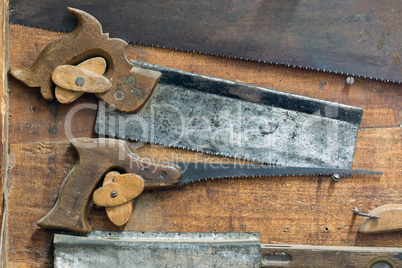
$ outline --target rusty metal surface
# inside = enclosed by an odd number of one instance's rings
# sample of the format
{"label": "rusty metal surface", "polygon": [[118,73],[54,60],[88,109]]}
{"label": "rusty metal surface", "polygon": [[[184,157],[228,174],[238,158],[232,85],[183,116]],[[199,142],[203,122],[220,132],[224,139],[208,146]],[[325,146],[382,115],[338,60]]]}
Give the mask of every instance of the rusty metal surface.
{"label": "rusty metal surface", "polygon": [[86,236],[78,236],[62,234],[55,234],[54,240],[55,254],[54,266],[59,268],[64,267],[121,267],[139,267],[143,268],[150,267],[204,267],[243,268],[261,267],[260,242],[258,233],[173,233],[151,232],[109,232],[95,231]]}
{"label": "rusty metal surface", "polygon": [[121,113],[109,106],[105,106],[103,102],[99,105],[95,132],[99,134],[180,148],[286,166],[351,168],[359,125],[363,112],[361,108],[306,97],[221,79],[138,62],[134,62],[138,67],[160,71],[162,76],[159,84],[149,101],[140,111],[134,114]]}
{"label": "rusty metal surface", "polygon": [[379,1],[375,0],[306,1],[292,0],[288,1],[260,0],[249,1],[243,0],[219,1],[163,1],[159,0],[149,1],[121,1],[37,0],[33,2],[25,0],[11,0],[10,5],[10,23],[20,24],[62,31],[72,31],[75,26],[75,19],[65,9],[69,6],[78,8],[90,13],[100,21],[105,32],[109,32],[112,36],[136,43],[151,45],[239,58],[355,75],[390,81],[402,82],[401,52],[402,46],[401,14],[402,10],[400,1],[396,0]]}

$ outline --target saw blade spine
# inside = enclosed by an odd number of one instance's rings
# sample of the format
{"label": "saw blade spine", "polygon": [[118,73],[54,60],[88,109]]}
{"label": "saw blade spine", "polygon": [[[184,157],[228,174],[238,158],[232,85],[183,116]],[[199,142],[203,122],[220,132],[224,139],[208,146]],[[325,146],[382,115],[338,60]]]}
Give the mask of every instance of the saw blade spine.
{"label": "saw blade spine", "polygon": [[[204,55],[215,56],[237,60],[245,60],[245,61],[269,64],[280,66],[291,67],[297,69],[302,69],[309,70],[326,73],[344,75],[362,78],[379,81],[385,82],[389,82],[398,84],[402,84],[402,82],[373,77],[369,76],[361,75],[350,73],[334,70],[330,70],[317,68],[298,65],[294,65],[283,62],[275,62],[243,57],[230,56],[222,54],[216,53],[199,51],[168,47],[168,46],[159,45],[155,44],[150,44],[139,42],[125,41],[127,40],[121,39],[130,44],[143,46],[167,49],[183,52],[196,53]],[[43,28],[30,25],[23,24],[17,23],[12,23],[10,24],[15,25],[37,29],[44,30],[52,32],[63,33],[67,34],[70,33],[65,31],[49,28]]]}

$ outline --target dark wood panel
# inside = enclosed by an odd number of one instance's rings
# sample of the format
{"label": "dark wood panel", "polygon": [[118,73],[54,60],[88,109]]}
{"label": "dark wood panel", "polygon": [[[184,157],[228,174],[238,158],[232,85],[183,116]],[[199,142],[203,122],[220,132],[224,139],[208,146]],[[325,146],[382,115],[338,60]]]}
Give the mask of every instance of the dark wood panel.
{"label": "dark wood panel", "polygon": [[10,143],[33,142],[31,141],[67,140],[76,137],[96,137],[94,131],[96,112],[98,100],[94,95],[85,94],[76,101],[71,104],[61,104],[56,101],[46,101],[40,94],[39,90],[29,88],[9,75],[10,95],[11,102],[10,107],[9,127],[10,131]]}
{"label": "dark wood panel", "polygon": [[99,20],[106,32],[110,32],[111,36],[138,43],[191,51],[200,51],[217,55],[226,55],[234,57],[307,67],[320,70],[325,69],[341,73],[347,73],[402,82],[401,77],[402,70],[400,59],[402,37],[398,29],[401,22],[399,4],[398,0],[379,1],[373,0],[349,0],[327,1],[314,0],[304,1],[290,0],[286,1],[264,0],[234,0],[217,3],[212,1],[183,0],[169,1],[141,1],[137,0],[113,2],[108,1],[46,0],[36,0],[34,5],[29,5],[27,0],[10,0],[12,11],[10,18],[11,22],[50,29],[73,31],[75,22],[74,17],[66,12],[66,7],[75,7],[88,12]]}
{"label": "dark wood panel", "polygon": [[[283,261],[284,267],[291,268],[319,267],[360,268],[375,267],[381,264],[372,265],[381,261],[385,267],[391,267],[391,265],[384,265],[384,263],[389,263],[393,264],[392,267],[399,267],[402,265],[402,261],[399,257],[400,249],[390,247],[381,249],[381,254],[378,253],[378,248],[374,247],[356,247],[334,246],[330,247],[324,246],[296,245],[288,245],[284,244],[276,245],[265,245],[263,244],[261,248],[262,258],[262,267],[272,267],[275,262],[272,257],[279,256],[287,256],[291,257],[290,263]],[[277,262],[276,263],[276,267],[282,267]]]}

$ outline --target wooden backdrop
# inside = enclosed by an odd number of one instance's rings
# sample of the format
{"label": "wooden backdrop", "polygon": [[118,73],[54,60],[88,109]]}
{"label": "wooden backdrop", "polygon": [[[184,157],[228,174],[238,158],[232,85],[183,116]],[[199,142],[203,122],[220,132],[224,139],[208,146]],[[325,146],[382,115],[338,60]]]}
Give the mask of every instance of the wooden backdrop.
{"label": "wooden backdrop", "polygon": [[[171,190],[145,192],[138,198],[131,220],[123,227],[115,227],[108,221],[104,209],[90,206],[90,223],[95,230],[161,231],[184,232],[260,232],[261,243],[282,243],[339,246],[402,246],[402,233],[374,235],[364,235],[357,232],[363,218],[354,216],[351,210],[356,206],[360,211],[368,212],[376,207],[390,203],[401,203],[401,115],[401,85],[357,78],[352,86],[345,83],[346,76],[266,64],[170,50],[130,45],[127,50],[127,58],[151,63],[307,96],[363,107],[365,112],[357,140],[353,168],[383,171],[384,176],[353,176],[335,184],[327,177],[293,177],[221,180],[202,182]],[[9,76],[9,111],[8,115],[9,139],[8,154],[9,158],[8,181],[4,186],[5,192],[3,251],[3,262],[10,267],[51,267],[53,260],[52,245],[53,231],[39,228],[35,223],[51,209],[64,178],[73,166],[76,159],[67,139],[65,129],[65,116],[74,107],[83,103],[98,104],[94,96],[84,96],[72,104],[66,105],[45,101],[41,96],[38,89],[28,87]],[[10,65],[19,68],[27,68],[47,43],[64,34],[15,25],[9,25],[9,43]],[[175,149],[145,145],[136,150],[145,157],[173,159],[178,156],[190,160],[215,161],[212,156]],[[72,132],[75,137],[97,137],[93,130],[95,121],[95,110],[79,111],[73,118]]]}

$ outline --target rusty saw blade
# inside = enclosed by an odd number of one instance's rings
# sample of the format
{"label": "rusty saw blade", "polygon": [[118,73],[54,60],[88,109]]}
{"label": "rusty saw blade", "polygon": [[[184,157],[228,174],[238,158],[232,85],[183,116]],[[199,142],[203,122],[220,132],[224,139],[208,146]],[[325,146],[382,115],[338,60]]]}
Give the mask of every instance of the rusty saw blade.
{"label": "rusty saw blade", "polygon": [[141,110],[133,114],[119,112],[113,107],[101,101],[98,109],[95,132],[102,135],[179,148],[272,164],[284,166],[350,168],[352,164],[358,129],[363,115],[363,108],[335,103],[216,78],[136,61],[131,61],[136,67],[160,72],[162,75],[158,85],[150,99]]}
{"label": "rusty saw blade", "polygon": [[[92,199],[96,205],[110,207],[122,205],[135,198],[145,190],[166,189],[208,179],[225,179],[247,177],[279,176],[318,175],[332,175],[331,179],[335,182],[339,182],[340,178],[355,174],[360,175],[381,175],[382,172],[344,168],[338,169],[330,168],[284,167],[269,165],[250,165],[242,163],[234,163],[230,164],[225,161],[211,163],[166,161],[156,161],[152,159],[142,157],[134,151],[130,150],[124,141],[115,139],[103,139],[77,138],[69,141],[76,151],[78,157],[76,164],[66,177],[62,185],[55,204],[51,211],[37,223],[43,228],[61,229],[81,233],[90,233],[92,229],[88,221],[88,210],[89,204]],[[100,188],[96,189],[101,180],[109,176],[111,170],[116,171],[122,171],[126,174],[114,179],[112,183],[107,183]]]}
{"label": "rusty saw blade", "polygon": [[283,267],[292,268],[329,267],[352,267],[359,268],[402,267],[401,248],[383,247],[318,246],[287,244],[261,244],[259,233],[190,233],[156,232],[126,232],[95,231],[85,236],[80,236],[70,233],[55,233],[54,238],[55,257],[54,264],[55,268],[66,267],[164,267],[211,267],[230,268]]}
{"label": "rusty saw blade", "polygon": [[103,26],[104,32],[109,32],[112,37],[118,37],[134,43],[157,46],[251,60],[359,76],[402,83],[402,72],[400,55],[402,47],[401,13],[402,7],[399,0],[378,1],[374,0],[306,1],[291,0],[283,1],[247,0],[213,1],[185,0],[165,1],[158,0],[152,1],[118,1],[38,0],[34,1],[20,0],[10,0],[10,23],[19,24],[60,31],[72,31],[75,27],[75,21],[72,15],[66,12],[66,7],[70,6],[89,12],[99,20]]}
{"label": "rusty saw blade", "polygon": [[105,93],[95,93],[102,101],[99,107],[95,130],[98,134],[187,149],[226,156],[285,166],[351,168],[358,128],[364,110],[360,108],[296,95],[226,80],[135,61],[129,62],[124,55],[127,43],[119,39],[110,39],[107,34],[102,33],[102,26],[92,15],[80,10],[69,7],[69,11],[75,15],[79,24],[73,32],[51,42],[45,47],[31,66],[25,69],[11,68],[9,73],[30,87],[40,87],[42,96],[49,100],[53,99],[55,90],[57,100],[56,73],[62,68],[73,68],[67,84],[83,87],[87,78],[81,77],[85,70],[79,67],[92,57],[102,57],[108,64],[108,69],[104,75],[111,83],[110,87]]}

